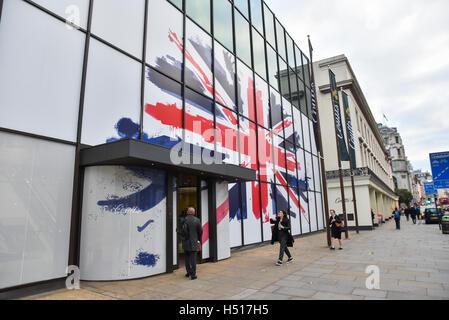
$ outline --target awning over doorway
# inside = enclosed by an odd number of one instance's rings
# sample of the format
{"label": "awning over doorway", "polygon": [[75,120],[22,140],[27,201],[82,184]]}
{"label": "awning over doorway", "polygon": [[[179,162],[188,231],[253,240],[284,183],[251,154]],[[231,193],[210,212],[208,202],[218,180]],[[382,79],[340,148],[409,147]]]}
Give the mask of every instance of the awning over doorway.
{"label": "awning over doorway", "polygon": [[200,155],[190,153],[184,154],[184,162],[176,165],[172,160],[173,153],[171,149],[137,140],[129,139],[122,140],[97,146],[82,148],[80,156],[80,167],[107,165],[141,166],[158,168],[201,176],[205,178],[215,178],[232,182],[256,181],[256,171],[238,166],[227,164],[206,164]]}

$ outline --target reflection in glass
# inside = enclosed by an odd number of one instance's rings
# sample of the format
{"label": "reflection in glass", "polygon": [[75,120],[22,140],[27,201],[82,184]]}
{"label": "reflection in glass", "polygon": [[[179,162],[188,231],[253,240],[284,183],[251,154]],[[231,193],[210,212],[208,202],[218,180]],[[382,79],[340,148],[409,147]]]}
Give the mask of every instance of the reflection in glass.
{"label": "reflection in glass", "polygon": [[277,45],[277,49],[279,54],[284,60],[286,59],[285,42],[284,28],[281,25],[277,19],[276,21],[276,25]]}
{"label": "reflection in glass", "polygon": [[273,14],[266,5],[264,5],[264,9],[265,27],[266,40],[274,47],[276,46],[275,36],[274,23],[274,18]]}
{"label": "reflection in glass", "polygon": [[295,70],[298,75],[300,78],[300,79],[304,80],[304,74],[302,64],[302,53],[300,49],[295,45],[295,50],[296,64],[296,68]]}
{"label": "reflection in glass", "polygon": [[234,0],[234,3],[235,5],[243,15],[247,18],[249,18],[249,11],[248,0]]}
{"label": "reflection in glass", "polygon": [[251,8],[251,13],[252,25],[262,33],[263,33],[263,28],[262,9],[262,5],[261,0],[250,0]]}
{"label": "reflection in glass", "polygon": [[208,32],[210,33],[210,0],[186,0],[186,14],[196,22]]}
{"label": "reflection in glass", "polygon": [[277,90],[279,90],[278,79],[278,73],[277,56],[276,52],[268,45],[267,48],[267,54],[268,70],[269,74],[268,77],[270,85],[274,87]]}
{"label": "reflection in glass", "polygon": [[229,50],[233,52],[233,36],[232,13],[232,6],[228,0],[214,0],[214,34],[215,38],[219,41]]}
{"label": "reflection in glass", "polygon": [[280,57],[279,61],[279,65],[280,83],[280,90],[283,97],[289,98],[290,93],[289,90],[288,73],[287,66],[286,62],[282,59]]}
{"label": "reflection in glass", "polygon": [[169,0],[174,4],[181,10],[183,9],[183,0]]}
{"label": "reflection in glass", "polygon": [[265,48],[265,43],[263,39],[258,32],[253,29],[253,42],[254,62],[254,66],[255,72],[259,74],[262,78],[266,79]]}
{"label": "reflection in glass", "polygon": [[247,65],[251,66],[251,47],[249,23],[245,19],[241,14],[235,11],[235,25],[236,31],[235,29],[236,41],[236,50],[237,56],[243,60]]}
{"label": "reflection in glass", "polygon": [[294,69],[295,67],[295,59],[294,52],[293,41],[289,35],[287,35],[286,40],[287,45],[288,63],[290,67]]}

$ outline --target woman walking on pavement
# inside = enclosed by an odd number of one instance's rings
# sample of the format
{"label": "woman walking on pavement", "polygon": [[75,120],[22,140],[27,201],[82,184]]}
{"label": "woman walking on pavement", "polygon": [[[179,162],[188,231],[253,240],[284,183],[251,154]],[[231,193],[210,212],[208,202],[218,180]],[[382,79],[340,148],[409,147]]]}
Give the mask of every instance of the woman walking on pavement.
{"label": "woman walking on pavement", "polygon": [[329,223],[331,227],[332,245],[330,249],[335,251],[335,241],[338,239],[340,247],[339,250],[343,250],[342,246],[341,233],[342,222],[340,218],[336,214],[335,210],[331,210],[330,213],[331,213],[331,217]]}
{"label": "woman walking on pavement", "polygon": [[287,247],[293,247],[293,243],[294,241],[292,236],[289,232],[291,228],[290,221],[286,215],[285,211],[281,210],[278,217],[275,219],[270,219],[271,224],[273,224],[272,229],[272,239],[271,244],[274,244],[275,240],[280,242],[280,249],[278,262],[275,264],[278,266],[283,266],[283,261],[284,253],[286,253],[288,257],[287,263],[293,262],[293,258]]}

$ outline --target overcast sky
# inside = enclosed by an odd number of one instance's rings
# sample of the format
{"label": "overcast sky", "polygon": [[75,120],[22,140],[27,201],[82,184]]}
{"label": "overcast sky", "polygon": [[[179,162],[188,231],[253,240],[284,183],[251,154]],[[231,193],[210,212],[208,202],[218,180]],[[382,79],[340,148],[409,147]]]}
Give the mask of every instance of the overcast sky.
{"label": "overcast sky", "polygon": [[[336,55],[345,54],[349,60],[369,104],[376,121],[381,122],[391,127],[397,127],[402,137],[407,155],[415,169],[430,170],[429,153],[449,151],[449,0],[443,0],[286,0],[264,0],[278,18],[303,51],[308,53],[307,34],[311,34],[315,61]],[[389,119],[388,123],[383,117],[383,113]]]}

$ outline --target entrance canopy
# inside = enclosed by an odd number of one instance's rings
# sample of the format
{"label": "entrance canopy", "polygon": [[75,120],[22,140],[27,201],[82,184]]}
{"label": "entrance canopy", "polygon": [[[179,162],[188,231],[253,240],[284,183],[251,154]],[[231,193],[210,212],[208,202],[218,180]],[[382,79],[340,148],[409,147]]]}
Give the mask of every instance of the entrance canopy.
{"label": "entrance canopy", "polygon": [[[118,141],[93,147],[87,147],[81,150],[81,155],[80,166],[84,167],[91,166],[110,165],[141,166],[152,167],[189,174],[204,176],[204,178],[214,178],[232,182],[256,181],[256,171],[238,166],[223,163],[221,164],[215,163],[209,164],[211,159],[205,159],[199,154],[194,154],[188,151],[192,149],[192,145],[186,145],[184,153],[182,151],[178,152],[171,149],[137,140],[127,139]],[[215,156],[220,159],[223,155],[216,152]]]}

